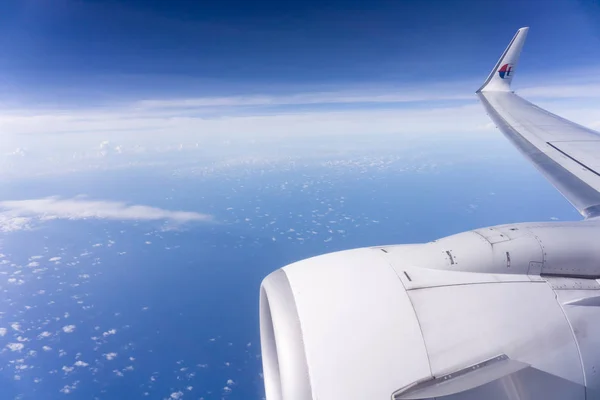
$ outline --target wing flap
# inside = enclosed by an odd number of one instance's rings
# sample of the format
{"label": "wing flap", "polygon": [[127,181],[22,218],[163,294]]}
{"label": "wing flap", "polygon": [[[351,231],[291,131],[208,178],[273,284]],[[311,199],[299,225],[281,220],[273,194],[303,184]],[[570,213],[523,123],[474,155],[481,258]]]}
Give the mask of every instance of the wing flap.
{"label": "wing flap", "polygon": [[551,147],[558,151],[566,157],[574,161],[584,168],[600,176],[600,158],[596,155],[600,155],[600,140],[584,140],[580,141],[565,141],[561,142],[557,141],[551,142],[547,142]]}

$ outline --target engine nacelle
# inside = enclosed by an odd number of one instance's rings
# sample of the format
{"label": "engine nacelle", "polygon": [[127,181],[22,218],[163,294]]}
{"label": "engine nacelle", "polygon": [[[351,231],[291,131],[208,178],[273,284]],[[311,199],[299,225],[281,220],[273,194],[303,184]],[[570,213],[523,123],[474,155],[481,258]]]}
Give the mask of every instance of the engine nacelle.
{"label": "engine nacelle", "polygon": [[446,237],[426,244],[407,246],[402,245],[382,247],[395,268],[401,268],[405,266],[418,266],[427,268],[469,272],[536,275],[540,274],[581,277],[600,277],[600,247],[599,243],[600,223],[594,219],[589,221],[558,223],[526,223],[496,226],[478,229]]}
{"label": "engine nacelle", "polygon": [[[600,257],[593,259],[600,250],[590,244],[598,235],[598,225],[594,222],[511,225],[484,229],[451,236],[431,243],[358,249],[328,254],[294,263],[272,273],[262,283],[260,297],[260,322],[264,377],[267,400],[414,399],[446,396],[450,399],[584,399],[586,395],[585,381],[597,383],[596,370],[600,356],[582,357],[579,347],[600,348],[600,324],[586,332],[585,339],[573,329],[564,305],[558,300],[557,287],[539,274],[549,265],[549,270],[575,276],[592,276]],[[596,280],[586,279],[586,297],[600,294],[600,286]],[[578,264],[561,265],[561,260],[571,260],[573,248],[581,255]],[[571,302],[579,289],[565,296]]]}

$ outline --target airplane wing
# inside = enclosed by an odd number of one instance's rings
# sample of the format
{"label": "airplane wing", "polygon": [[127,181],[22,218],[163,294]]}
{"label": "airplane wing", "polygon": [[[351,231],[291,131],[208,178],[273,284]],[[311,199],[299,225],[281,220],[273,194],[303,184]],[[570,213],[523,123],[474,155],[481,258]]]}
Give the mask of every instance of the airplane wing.
{"label": "airplane wing", "polygon": [[[510,224],[473,230],[422,244],[397,245],[340,251],[299,261],[271,273],[262,281],[260,293],[260,332],[265,391],[267,400],[306,400],[369,399],[412,400],[525,399],[586,400],[600,393],[600,305],[600,248],[597,244],[600,218],[584,221]],[[513,143],[538,168],[585,217],[600,216],[600,134],[552,114],[524,100],[510,91],[510,85],[528,28],[520,29],[477,94],[494,122]]]}
{"label": "airplane wing", "polygon": [[525,27],[518,30],[516,34],[488,77],[477,93],[489,116],[506,137],[514,144],[585,218],[600,216],[600,133],[577,124],[549,112],[523,99],[510,90],[510,86],[515,73],[520,53],[529,29]]}

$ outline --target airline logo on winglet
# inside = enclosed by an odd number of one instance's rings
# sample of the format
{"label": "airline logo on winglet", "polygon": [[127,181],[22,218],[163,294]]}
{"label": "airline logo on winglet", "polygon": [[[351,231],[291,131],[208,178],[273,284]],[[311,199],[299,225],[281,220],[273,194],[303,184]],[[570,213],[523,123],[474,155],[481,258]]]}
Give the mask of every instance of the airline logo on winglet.
{"label": "airline logo on winglet", "polygon": [[498,71],[500,78],[505,79],[511,77],[513,68],[513,64],[509,64],[511,63],[507,64],[504,64]]}

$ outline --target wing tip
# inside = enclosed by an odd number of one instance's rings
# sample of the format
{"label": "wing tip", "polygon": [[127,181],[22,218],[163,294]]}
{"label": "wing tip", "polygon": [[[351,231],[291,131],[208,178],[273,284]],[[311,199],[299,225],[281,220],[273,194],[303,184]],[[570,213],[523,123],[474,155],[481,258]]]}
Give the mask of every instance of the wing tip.
{"label": "wing tip", "polygon": [[530,27],[526,26],[518,29],[516,33],[487,78],[480,88],[475,92],[478,93],[489,90],[494,91],[510,91],[510,86],[523,45]]}

